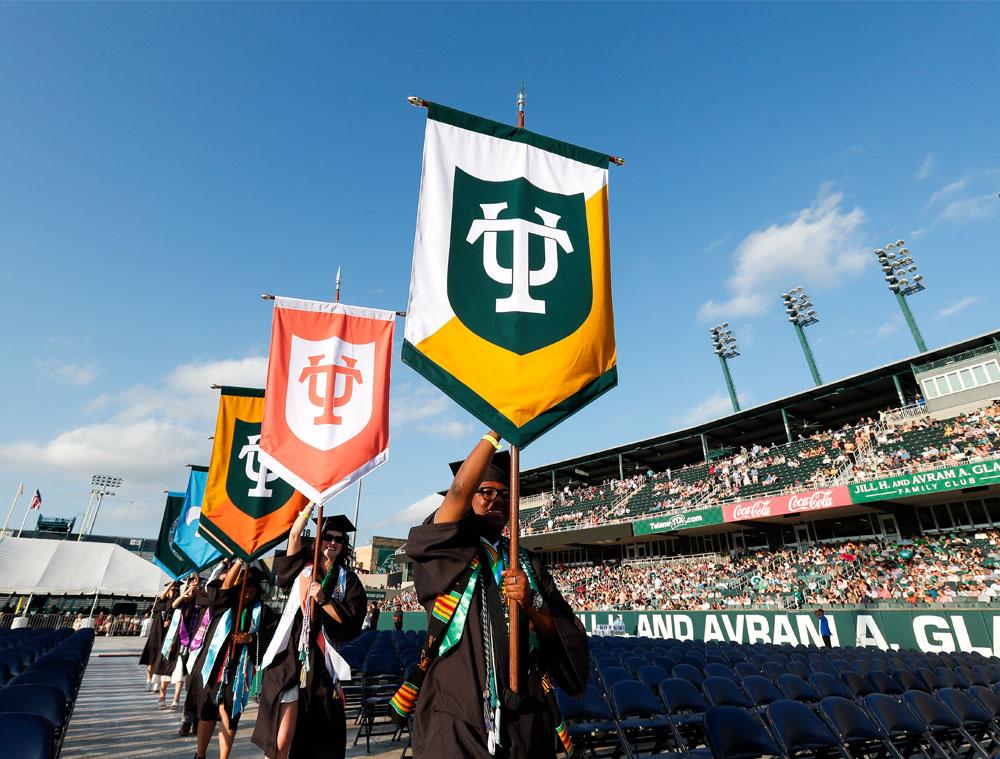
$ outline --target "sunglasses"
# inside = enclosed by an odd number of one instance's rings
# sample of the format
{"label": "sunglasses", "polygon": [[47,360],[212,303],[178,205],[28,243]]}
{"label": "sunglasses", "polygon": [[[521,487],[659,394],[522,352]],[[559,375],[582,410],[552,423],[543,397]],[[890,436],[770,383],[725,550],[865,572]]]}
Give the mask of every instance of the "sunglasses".
{"label": "sunglasses", "polygon": [[509,491],[490,487],[481,487],[475,491],[482,496],[485,501],[491,502],[499,498],[506,500],[509,498]]}
{"label": "sunglasses", "polygon": [[343,535],[323,534],[321,539],[324,542],[340,544],[342,545],[347,543],[347,537]]}

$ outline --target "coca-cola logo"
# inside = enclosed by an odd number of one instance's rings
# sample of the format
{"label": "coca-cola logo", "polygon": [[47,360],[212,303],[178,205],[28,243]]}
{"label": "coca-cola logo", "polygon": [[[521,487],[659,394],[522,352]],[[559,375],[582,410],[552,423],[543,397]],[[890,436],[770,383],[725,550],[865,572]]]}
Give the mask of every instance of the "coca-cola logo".
{"label": "coca-cola logo", "polygon": [[834,505],[833,500],[833,490],[819,490],[810,493],[800,494],[794,494],[789,498],[788,505],[788,509],[789,513],[830,508]]}
{"label": "coca-cola logo", "polygon": [[762,500],[738,504],[733,510],[733,520],[748,519],[752,519],[771,516],[771,499]]}

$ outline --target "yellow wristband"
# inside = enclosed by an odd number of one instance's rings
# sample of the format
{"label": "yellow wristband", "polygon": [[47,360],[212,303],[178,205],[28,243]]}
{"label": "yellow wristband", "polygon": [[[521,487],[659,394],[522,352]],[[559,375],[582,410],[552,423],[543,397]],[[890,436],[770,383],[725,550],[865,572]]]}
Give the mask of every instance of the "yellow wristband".
{"label": "yellow wristband", "polygon": [[501,443],[494,437],[487,433],[482,436],[482,439],[487,441],[491,443],[496,450],[499,451],[502,449]]}

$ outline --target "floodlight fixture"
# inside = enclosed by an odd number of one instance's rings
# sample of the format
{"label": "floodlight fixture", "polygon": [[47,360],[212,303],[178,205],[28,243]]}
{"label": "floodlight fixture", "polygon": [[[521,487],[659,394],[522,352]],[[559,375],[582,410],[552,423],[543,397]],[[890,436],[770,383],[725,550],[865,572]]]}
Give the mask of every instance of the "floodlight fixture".
{"label": "floodlight fixture", "polygon": [[890,290],[894,295],[920,352],[926,352],[927,348],[906,299],[911,296],[925,289],[922,275],[918,274],[918,268],[904,240],[897,240],[875,250],[874,253],[884,274],[884,278]]}
{"label": "floodlight fixture", "polygon": [[720,361],[731,402],[734,412],[739,412],[740,408],[737,396],[728,365],[728,360],[740,355],[732,328],[728,322],[723,322],[710,328],[710,335],[714,351]]}

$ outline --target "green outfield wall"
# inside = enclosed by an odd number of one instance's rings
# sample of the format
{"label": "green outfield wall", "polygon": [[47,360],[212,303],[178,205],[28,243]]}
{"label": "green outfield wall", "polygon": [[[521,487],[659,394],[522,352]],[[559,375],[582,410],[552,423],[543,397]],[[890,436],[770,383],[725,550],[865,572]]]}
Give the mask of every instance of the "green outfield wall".
{"label": "green outfield wall", "polygon": [[[978,652],[986,656],[1000,655],[1000,606],[996,610],[944,609],[856,609],[827,611],[834,645],[873,647],[883,649],[916,649],[926,652]],[[589,633],[594,633],[619,621],[627,634],[644,637],[725,642],[823,645],[818,630],[818,621],[813,612],[742,611],[738,612],[580,612],[578,616]],[[406,612],[404,616],[404,629],[426,629],[426,619],[422,612]],[[391,629],[391,611],[382,613],[379,622],[380,629]]]}

